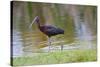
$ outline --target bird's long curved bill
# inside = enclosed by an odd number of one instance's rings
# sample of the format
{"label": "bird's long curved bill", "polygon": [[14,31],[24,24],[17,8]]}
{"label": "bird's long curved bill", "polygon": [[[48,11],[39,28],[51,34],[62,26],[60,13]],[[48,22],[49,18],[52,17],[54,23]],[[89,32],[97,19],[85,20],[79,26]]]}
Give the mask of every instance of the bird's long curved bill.
{"label": "bird's long curved bill", "polygon": [[35,21],[35,18],[29,26],[30,30],[32,26],[32,25]]}

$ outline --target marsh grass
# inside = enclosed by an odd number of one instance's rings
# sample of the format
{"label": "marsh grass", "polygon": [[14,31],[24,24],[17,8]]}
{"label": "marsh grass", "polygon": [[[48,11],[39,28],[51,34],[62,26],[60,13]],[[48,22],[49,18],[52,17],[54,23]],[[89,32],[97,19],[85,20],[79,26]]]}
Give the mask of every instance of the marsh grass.
{"label": "marsh grass", "polygon": [[97,54],[96,50],[68,50],[66,51],[60,51],[45,53],[39,53],[36,55],[32,57],[27,56],[21,57],[17,57],[13,58],[13,66],[18,66],[23,65],[21,66],[26,65],[34,65],[49,64],[56,64],[60,63],[58,64],[64,63],[79,62],[83,62],[96,61],[97,59]]}

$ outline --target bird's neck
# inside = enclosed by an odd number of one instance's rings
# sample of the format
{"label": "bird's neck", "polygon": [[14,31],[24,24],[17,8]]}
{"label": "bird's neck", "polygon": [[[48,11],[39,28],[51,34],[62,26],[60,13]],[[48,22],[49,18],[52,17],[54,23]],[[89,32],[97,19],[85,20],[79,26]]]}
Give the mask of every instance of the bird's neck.
{"label": "bird's neck", "polygon": [[40,29],[40,23],[41,22],[37,21],[37,24]]}

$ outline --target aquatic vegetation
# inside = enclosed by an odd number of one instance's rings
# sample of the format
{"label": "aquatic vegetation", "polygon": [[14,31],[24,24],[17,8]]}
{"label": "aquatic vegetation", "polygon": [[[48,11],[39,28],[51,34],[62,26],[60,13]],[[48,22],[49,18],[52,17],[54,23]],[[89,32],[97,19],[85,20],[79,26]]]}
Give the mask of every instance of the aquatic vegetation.
{"label": "aquatic vegetation", "polygon": [[17,57],[13,58],[13,65],[15,66],[26,65],[30,65],[45,64],[52,64],[63,63],[67,63],[74,62],[72,63],[77,62],[87,62],[96,61],[97,60],[97,56],[96,52],[97,54],[96,50],[70,50],[66,51],[61,51],[46,53],[37,53],[37,55],[33,56],[35,55],[31,56]]}

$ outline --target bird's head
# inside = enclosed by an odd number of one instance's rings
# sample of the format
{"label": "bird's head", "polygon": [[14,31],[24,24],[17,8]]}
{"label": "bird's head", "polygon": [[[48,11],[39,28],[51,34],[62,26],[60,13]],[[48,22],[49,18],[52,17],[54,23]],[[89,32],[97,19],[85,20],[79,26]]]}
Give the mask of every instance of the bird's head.
{"label": "bird's head", "polygon": [[33,20],[29,27],[30,28],[31,28],[33,23],[39,23],[39,16],[36,16]]}

